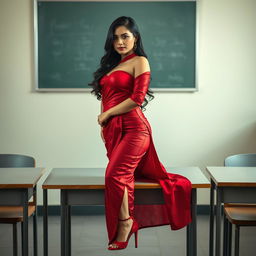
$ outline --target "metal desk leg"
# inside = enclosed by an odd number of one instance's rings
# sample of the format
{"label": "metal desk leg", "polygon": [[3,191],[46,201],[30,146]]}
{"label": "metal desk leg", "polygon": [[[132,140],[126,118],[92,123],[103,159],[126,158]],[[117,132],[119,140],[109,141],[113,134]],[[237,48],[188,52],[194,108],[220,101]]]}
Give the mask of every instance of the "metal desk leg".
{"label": "metal desk leg", "polygon": [[43,189],[43,231],[44,243],[43,248],[44,246],[44,256],[48,256],[48,200],[47,189]]}
{"label": "metal desk leg", "polygon": [[228,254],[227,255],[228,249],[228,223],[229,225],[228,221],[229,222],[224,212],[223,219],[224,227],[223,225],[224,230],[223,235],[223,256],[227,256]]}
{"label": "metal desk leg", "polygon": [[192,234],[191,229],[191,225],[190,223],[187,227],[186,232],[186,256],[191,256],[192,249],[191,246],[191,232]]}
{"label": "metal desk leg", "polygon": [[23,254],[24,256],[28,256],[28,189],[24,189],[23,198],[23,242]]}
{"label": "metal desk leg", "polygon": [[213,246],[214,242],[214,206],[215,204],[214,199],[214,195],[215,183],[211,180],[210,198],[210,219],[209,236],[209,256],[213,256],[214,248]]}
{"label": "metal desk leg", "polygon": [[37,227],[37,186],[35,185],[33,189],[34,202],[35,206],[35,210],[33,218],[33,235],[34,251],[34,256],[37,256],[38,254],[38,244]]}
{"label": "metal desk leg", "polygon": [[71,206],[68,205],[66,208],[67,211],[66,212],[67,216],[66,214],[67,218],[67,225],[66,229],[67,235],[66,239],[67,239],[66,243],[67,247],[66,250],[69,256],[71,256]]}
{"label": "metal desk leg", "polygon": [[220,242],[221,240],[221,202],[222,192],[220,188],[216,187],[217,196],[216,209],[216,232],[215,249],[215,256],[220,256],[221,246]]}
{"label": "metal desk leg", "polygon": [[61,190],[61,256],[66,256],[67,254],[67,235],[66,229],[67,225],[67,221],[66,198],[66,191],[62,189]]}
{"label": "metal desk leg", "polygon": [[193,188],[192,191],[192,223],[192,244],[193,248],[192,253],[193,256],[197,256],[197,192],[196,188]]}
{"label": "metal desk leg", "polygon": [[239,256],[239,241],[240,231],[240,227],[239,225],[235,225],[235,256]]}
{"label": "metal desk leg", "polygon": [[193,188],[192,191],[191,205],[192,221],[187,227],[187,250],[186,255],[189,256],[196,256],[197,254],[197,212],[196,214],[197,206],[197,193],[196,188]]}
{"label": "metal desk leg", "polygon": [[13,256],[17,256],[18,254],[17,247],[18,249],[17,236],[17,223],[13,223]]}
{"label": "metal desk leg", "polygon": [[232,248],[232,222],[231,224],[228,220],[228,237],[227,252],[227,256],[231,256]]}

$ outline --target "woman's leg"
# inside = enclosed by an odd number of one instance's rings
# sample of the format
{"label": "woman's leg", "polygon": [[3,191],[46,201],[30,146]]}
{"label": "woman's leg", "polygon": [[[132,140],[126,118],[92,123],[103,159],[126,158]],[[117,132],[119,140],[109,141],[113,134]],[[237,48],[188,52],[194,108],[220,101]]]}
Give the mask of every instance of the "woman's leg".
{"label": "woman's leg", "polygon": [[123,219],[133,216],[134,204],[134,172],[144,154],[146,153],[150,142],[150,137],[148,133],[144,132],[139,133],[126,133],[119,144],[115,148],[111,155],[111,158],[106,169],[105,180],[105,207],[106,221],[109,239],[109,245],[113,243],[114,240],[121,241],[126,241],[127,238],[130,231],[133,220],[130,219],[126,221],[118,221],[118,218]]}
{"label": "woman's leg", "polygon": [[[132,219],[129,219],[125,221],[119,221],[118,226],[118,234],[116,238],[117,241],[122,241],[122,242],[126,241],[129,233],[131,229],[133,221]],[[128,194],[126,186],[125,187],[124,194],[122,203],[119,214],[119,219],[126,219],[130,216],[129,212],[128,201]],[[110,247],[117,247],[116,244],[112,243],[114,244],[110,244]]]}
{"label": "woman's leg", "polygon": [[128,195],[126,186],[125,185],[125,189],[122,203],[119,214],[119,218],[122,219],[127,219],[129,216],[128,201]]}

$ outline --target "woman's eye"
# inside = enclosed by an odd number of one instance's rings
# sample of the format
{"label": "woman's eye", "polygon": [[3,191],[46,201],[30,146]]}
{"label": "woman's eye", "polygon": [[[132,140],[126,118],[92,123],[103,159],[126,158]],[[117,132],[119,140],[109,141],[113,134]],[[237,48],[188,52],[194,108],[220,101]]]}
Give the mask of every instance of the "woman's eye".
{"label": "woman's eye", "polygon": [[[125,35],[121,37],[123,38],[121,39],[125,39],[129,37],[130,36]],[[119,38],[115,36],[114,35],[114,40],[117,40]]]}

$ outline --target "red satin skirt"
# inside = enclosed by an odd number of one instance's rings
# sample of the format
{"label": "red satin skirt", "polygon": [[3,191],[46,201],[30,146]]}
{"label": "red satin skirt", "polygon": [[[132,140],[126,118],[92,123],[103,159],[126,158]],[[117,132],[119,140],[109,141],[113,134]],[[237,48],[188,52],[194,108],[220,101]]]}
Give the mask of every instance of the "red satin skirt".
{"label": "red satin skirt", "polygon": [[[139,107],[121,115],[111,117],[106,125],[103,129],[103,134],[107,151],[107,156],[109,160],[106,170],[105,177],[105,213],[109,244],[115,240],[117,233],[118,218],[123,199],[125,185],[127,189],[128,197],[129,215],[134,216],[138,223],[140,228],[150,227],[170,224],[173,229],[178,229],[191,222],[190,205],[190,182],[185,178],[179,175],[167,173],[163,166],[158,159],[154,148],[151,131],[149,124]],[[162,186],[166,203],[161,205],[134,205],[134,180],[140,181],[157,182]]]}

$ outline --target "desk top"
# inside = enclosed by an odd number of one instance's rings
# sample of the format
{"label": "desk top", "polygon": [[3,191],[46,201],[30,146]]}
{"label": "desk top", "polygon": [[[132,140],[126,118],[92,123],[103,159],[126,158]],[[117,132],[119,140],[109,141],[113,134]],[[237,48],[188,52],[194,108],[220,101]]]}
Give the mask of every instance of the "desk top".
{"label": "desk top", "polygon": [[242,187],[256,187],[256,167],[229,167],[223,166],[219,167],[207,167],[206,169],[212,179],[217,186],[223,186]]}
{"label": "desk top", "polygon": [[30,167],[26,168],[0,168],[0,189],[13,188],[27,188],[34,187],[38,181],[44,173],[44,168],[35,168]]}
{"label": "desk top", "polygon": [[[42,186],[43,189],[105,189],[105,168],[53,168],[49,175],[46,179]],[[166,170],[170,173],[174,173],[182,175],[188,178],[191,182],[193,188],[210,188],[210,183],[208,180],[198,167],[167,167]],[[161,188],[160,184],[153,182],[139,182],[135,181],[135,189],[157,189]]]}

